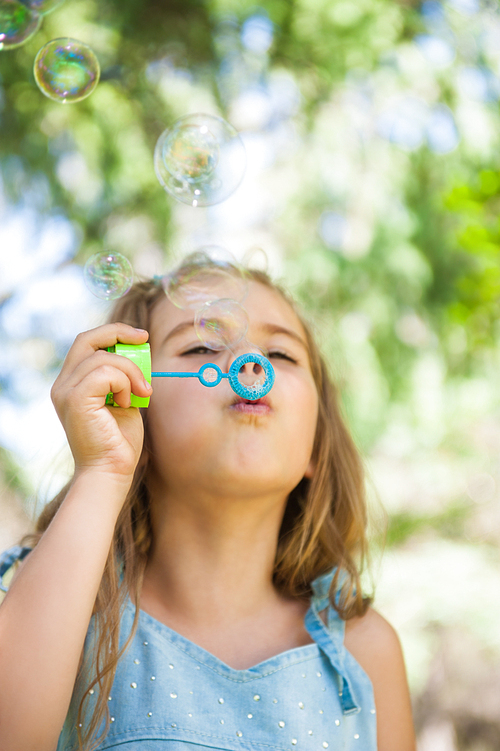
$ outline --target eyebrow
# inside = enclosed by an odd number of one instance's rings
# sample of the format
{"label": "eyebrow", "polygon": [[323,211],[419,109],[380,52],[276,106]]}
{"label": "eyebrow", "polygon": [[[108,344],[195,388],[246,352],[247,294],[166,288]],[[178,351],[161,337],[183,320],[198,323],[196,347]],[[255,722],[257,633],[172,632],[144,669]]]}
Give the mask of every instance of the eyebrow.
{"label": "eyebrow", "polygon": [[275,324],[263,324],[259,327],[267,333],[272,334],[282,334],[287,336],[299,343],[307,352],[309,352],[309,348],[307,344],[302,337],[292,330]]}
{"label": "eyebrow", "polygon": [[191,321],[186,321],[182,322],[176,326],[167,334],[162,342],[162,346],[168,341],[172,338],[180,334],[185,330],[189,328],[194,328],[194,320],[189,320]]}
{"label": "eyebrow", "polygon": [[[287,336],[301,345],[308,354],[309,352],[309,347],[302,337],[292,330],[289,329],[276,324],[264,323],[259,326],[259,328],[269,334],[282,334]],[[162,346],[168,341],[186,330],[194,327],[194,320],[181,322],[168,333],[164,339],[161,346]]]}

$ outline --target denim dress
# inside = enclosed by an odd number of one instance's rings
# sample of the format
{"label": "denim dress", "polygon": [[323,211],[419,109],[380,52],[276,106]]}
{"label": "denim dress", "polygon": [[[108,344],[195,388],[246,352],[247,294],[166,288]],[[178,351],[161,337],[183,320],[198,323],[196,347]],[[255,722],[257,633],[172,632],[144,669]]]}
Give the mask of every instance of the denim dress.
{"label": "denim dress", "polygon": [[[119,662],[109,700],[111,719],[110,730],[98,750],[116,749],[121,751],[201,751],[208,749],[219,751],[324,751],[376,751],[376,716],[372,684],[366,673],[344,646],[345,623],[329,604],[328,593],[333,571],[316,579],[312,584],[313,594],[304,625],[315,643],[288,650],[247,669],[236,670],[143,611],[140,612],[137,632],[126,653]],[[77,747],[75,730],[80,696],[75,691],[56,751],[71,751]],[[120,643],[124,642],[130,632],[135,612],[132,602],[128,599],[121,622]],[[18,547],[9,550],[0,559],[0,579],[24,551]],[[326,626],[318,614],[327,607]],[[89,696],[90,712],[96,697],[96,692]],[[90,623],[88,639],[93,637]]]}

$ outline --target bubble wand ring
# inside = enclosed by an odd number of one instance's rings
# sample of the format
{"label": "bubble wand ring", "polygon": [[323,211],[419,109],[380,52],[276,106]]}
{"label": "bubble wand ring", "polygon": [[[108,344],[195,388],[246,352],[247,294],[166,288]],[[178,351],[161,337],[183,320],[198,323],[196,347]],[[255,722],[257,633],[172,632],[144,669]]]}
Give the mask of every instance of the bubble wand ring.
{"label": "bubble wand ring", "polygon": [[[261,355],[254,353],[247,353],[241,355],[235,359],[231,365],[227,376],[232,389],[237,395],[245,399],[252,400],[256,400],[266,395],[272,389],[275,379],[275,375],[273,367],[268,359]],[[259,365],[263,368],[265,375],[264,383],[253,386],[246,386],[240,382],[238,375],[241,367],[248,363],[254,363]]]}
{"label": "bubble wand ring", "polygon": [[[261,355],[253,353],[247,353],[237,357],[231,365],[228,373],[223,373],[219,367],[213,363],[206,363],[200,368],[198,372],[152,372],[150,377],[197,377],[204,386],[209,387],[217,386],[223,378],[227,378],[233,391],[241,398],[254,401],[266,395],[270,391],[274,384],[275,376],[274,370],[269,360]],[[241,368],[248,363],[252,363],[260,365],[263,369],[265,374],[265,379],[263,383],[255,386],[247,386],[241,383],[238,376]],[[214,370],[217,377],[213,380],[208,380],[205,375],[206,370]]]}
{"label": "bubble wand ring", "polygon": [[[223,378],[228,379],[232,389],[237,395],[246,400],[255,401],[263,397],[272,389],[275,379],[274,368],[267,358],[257,353],[246,353],[235,358],[227,373],[222,372],[219,366],[213,363],[206,363],[196,372],[151,372],[151,356],[149,344],[133,345],[118,343],[107,350],[126,357],[137,364],[147,382],[151,382],[151,377],[174,377],[183,378],[194,377],[198,378],[201,384],[207,387],[217,386]],[[253,363],[262,367],[266,378],[263,383],[252,386],[247,386],[239,381],[239,372],[246,363]],[[149,397],[141,397],[131,394],[131,407],[149,407]],[[106,404],[113,406],[118,406],[114,401],[112,392],[106,397]],[[216,377],[212,380],[208,380],[206,373],[211,370],[215,371]]]}

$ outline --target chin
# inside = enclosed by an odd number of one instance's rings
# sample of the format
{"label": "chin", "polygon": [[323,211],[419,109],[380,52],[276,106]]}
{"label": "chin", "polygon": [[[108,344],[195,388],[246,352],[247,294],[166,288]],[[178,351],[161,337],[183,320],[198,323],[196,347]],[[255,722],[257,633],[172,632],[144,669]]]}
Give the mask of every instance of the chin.
{"label": "chin", "polygon": [[216,474],[216,483],[218,487],[225,486],[230,494],[247,496],[254,495],[277,494],[286,497],[300,481],[304,475],[297,476],[296,468],[278,466],[272,466],[269,460],[269,456],[262,456],[259,460],[254,456],[232,464]]}

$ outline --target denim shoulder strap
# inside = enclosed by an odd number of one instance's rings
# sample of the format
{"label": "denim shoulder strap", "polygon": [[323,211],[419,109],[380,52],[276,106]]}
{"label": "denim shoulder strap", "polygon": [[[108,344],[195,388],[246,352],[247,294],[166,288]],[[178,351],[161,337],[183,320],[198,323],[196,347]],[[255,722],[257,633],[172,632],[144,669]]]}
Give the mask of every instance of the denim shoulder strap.
{"label": "denim shoulder strap", "polygon": [[[340,617],[336,610],[330,605],[329,594],[330,587],[336,568],[312,582],[313,595],[310,608],[305,619],[306,628],[311,636],[329,659],[340,678],[341,684],[339,688],[339,695],[344,714],[355,714],[360,712],[360,704],[356,697],[346,664],[346,649],[344,645],[345,623]],[[327,607],[327,625],[325,625],[318,614]]]}

